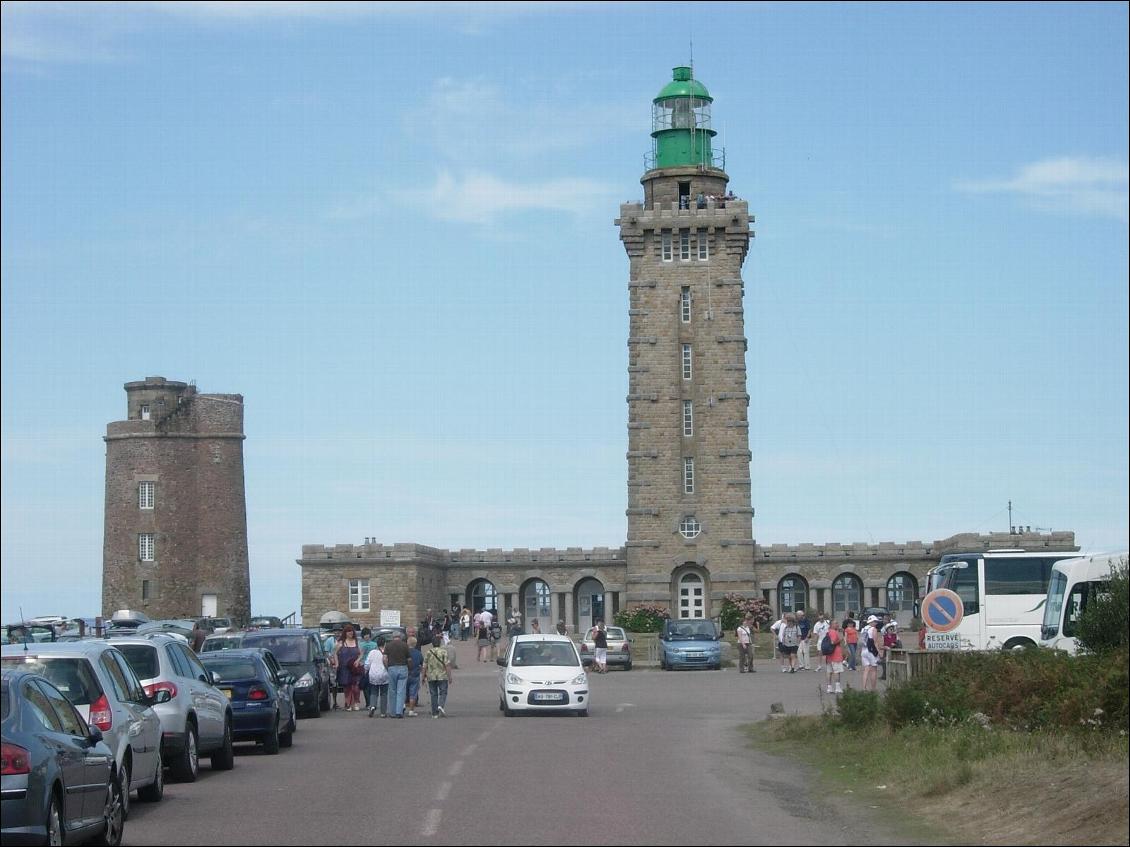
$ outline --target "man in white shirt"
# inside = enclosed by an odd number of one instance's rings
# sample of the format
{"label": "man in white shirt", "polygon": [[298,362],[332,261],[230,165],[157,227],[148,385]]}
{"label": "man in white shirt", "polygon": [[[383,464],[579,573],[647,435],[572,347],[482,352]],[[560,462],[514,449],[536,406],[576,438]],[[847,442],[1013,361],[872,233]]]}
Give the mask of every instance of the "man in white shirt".
{"label": "man in white shirt", "polygon": [[747,616],[736,629],[739,655],[739,673],[746,673],[747,666],[750,673],[756,672],[753,662],[752,620]]}
{"label": "man in white shirt", "polygon": [[818,672],[825,670],[826,658],[822,653],[821,646],[823,638],[828,632],[830,628],[830,622],[824,614],[825,613],[819,612],[816,621],[813,626],[813,632],[816,648],[816,658],[814,670]]}

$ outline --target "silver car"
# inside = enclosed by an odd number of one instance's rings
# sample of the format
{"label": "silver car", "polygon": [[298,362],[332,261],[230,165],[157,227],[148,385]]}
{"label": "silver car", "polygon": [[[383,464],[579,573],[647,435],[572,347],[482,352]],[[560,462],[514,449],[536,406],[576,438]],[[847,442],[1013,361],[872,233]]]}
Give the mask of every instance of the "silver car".
{"label": "silver car", "polygon": [[[605,627],[607,642],[607,667],[619,666],[626,670],[632,670],[632,657],[630,643],[624,629],[616,626]],[[581,654],[582,660],[586,666],[593,663],[595,655],[594,629],[590,629],[578,646]]]}
{"label": "silver car", "polygon": [[5,668],[18,668],[41,674],[52,682],[76,708],[85,721],[101,731],[105,742],[114,754],[116,774],[122,791],[123,820],[128,817],[130,791],[136,790],[139,801],[156,802],[163,798],[164,780],[160,751],[161,723],[152,706],[169,701],[168,691],[157,692],[155,697],[148,696],[126,658],[115,647],[103,640],[26,645],[5,645],[0,652],[0,663]]}
{"label": "silver car", "polygon": [[160,690],[168,691],[170,700],[153,707],[162,724],[161,753],[174,778],[183,782],[194,782],[197,776],[200,754],[210,755],[212,770],[228,770],[233,767],[232,734],[233,723],[231,706],[225,694],[213,684],[212,677],[184,640],[173,635],[155,633],[148,635],[114,637],[106,640],[121,651],[139,678],[147,694],[153,695]]}

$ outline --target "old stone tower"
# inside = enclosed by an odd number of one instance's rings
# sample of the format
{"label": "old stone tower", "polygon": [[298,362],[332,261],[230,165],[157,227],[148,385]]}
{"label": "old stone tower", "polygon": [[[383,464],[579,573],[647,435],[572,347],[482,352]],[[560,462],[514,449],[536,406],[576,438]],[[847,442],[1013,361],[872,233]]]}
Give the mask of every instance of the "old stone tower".
{"label": "old stone tower", "polygon": [[194,386],[158,377],[125,384],[128,407],[127,420],[108,423],[106,437],[106,477],[102,612],[106,616],[121,608],[139,609],[152,619],[219,615],[245,623],[250,617],[250,588],[243,455],[243,399],[241,395],[197,393]]}
{"label": "old stone tower", "polygon": [[628,531],[626,545],[626,580],[631,600],[668,604],[674,617],[711,617],[723,596],[732,591],[747,593],[755,590],[746,375],[742,267],[749,245],[751,220],[746,202],[728,195],[723,153],[712,149],[711,96],[687,67],[677,67],[673,79],[653,101],[652,150],[643,178],[644,203],[622,205],[617,223],[629,258]]}

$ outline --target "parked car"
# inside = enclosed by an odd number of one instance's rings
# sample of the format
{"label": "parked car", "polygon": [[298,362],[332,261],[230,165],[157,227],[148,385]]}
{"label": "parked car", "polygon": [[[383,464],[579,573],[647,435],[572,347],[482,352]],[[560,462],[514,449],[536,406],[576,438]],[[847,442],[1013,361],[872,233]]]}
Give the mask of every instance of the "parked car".
{"label": "parked car", "polygon": [[274,616],[257,616],[251,619],[247,627],[257,629],[261,628],[283,628],[283,622],[281,618]]}
{"label": "parked car", "polygon": [[137,635],[142,635],[156,632],[169,634],[178,636],[189,643],[193,637],[194,621],[190,619],[168,619],[153,621],[140,625],[136,630]]}
{"label": "parked car", "polygon": [[233,624],[230,618],[224,617],[209,617],[204,619],[206,622],[206,629],[213,634],[221,634],[233,629]]}
{"label": "parked car", "polygon": [[499,674],[499,709],[509,718],[520,712],[572,712],[583,717],[588,715],[589,699],[588,678],[579,653],[571,638],[554,634],[537,635],[529,634],[511,637],[504,656],[498,657],[497,663],[501,670]]}
{"label": "parked car", "polygon": [[721,634],[713,621],[706,619],[665,620],[659,634],[658,646],[660,667],[664,670],[670,670],[681,667],[702,667],[716,669],[721,669]]}
{"label": "parked car", "polygon": [[[630,645],[625,629],[609,625],[606,629],[607,645],[607,663],[609,667],[618,666],[626,670],[632,670],[632,657]],[[582,662],[587,666],[592,664],[594,660],[595,648],[593,637],[594,630],[590,629],[579,645]]]}
{"label": "parked car", "polygon": [[170,700],[168,691],[157,691],[154,696],[147,695],[136,675],[121,652],[104,640],[96,640],[30,645],[5,645],[0,653],[0,663],[5,668],[24,669],[44,676],[62,692],[86,721],[99,729],[114,755],[116,772],[122,791],[123,818],[128,818],[131,792],[136,789],[139,800],[153,802],[161,800],[164,790],[164,774],[160,751],[161,729],[160,720],[152,707]]}
{"label": "parked car", "polygon": [[210,635],[205,638],[200,649],[201,654],[209,652],[240,648],[242,645],[244,634],[243,632],[226,632],[228,633]]}
{"label": "parked car", "polygon": [[192,783],[197,777],[200,754],[210,755],[212,770],[230,770],[234,764],[232,748],[232,709],[224,692],[215,686],[208,671],[183,639],[165,634],[156,634],[114,637],[107,640],[124,655],[139,678],[146,693],[152,696],[159,690],[168,690],[170,700],[153,707],[161,722],[161,757],[175,779]]}
{"label": "parked car", "polygon": [[117,780],[114,756],[98,728],[89,726],[63,693],[44,677],[26,670],[4,670],[0,679],[0,723],[2,727],[2,776],[0,780],[2,840],[4,844],[54,844],[79,843],[92,839],[104,844],[120,845],[124,822],[121,788]]}
{"label": "parked car", "polygon": [[294,690],[295,705],[299,717],[320,717],[321,713],[330,709],[331,702],[332,680],[329,661],[321,646],[319,631],[315,629],[286,628],[258,630],[244,633],[242,647],[260,647],[270,650],[281,666],[295,677]]}
{"label": "parked car", "polygon": [[237,650],[220,651],[201,657],[205,667],[213,673],[217,685],[229,699],[234,717],[233,734],[235,742],[252,741],[262,744],[264,752],[269,755],[278,754],[280,747],[291,747],[296,723],[293,700],[287,689],[294,676],[283,670],[274,671],[268,666],[266,650],[241,648]]}

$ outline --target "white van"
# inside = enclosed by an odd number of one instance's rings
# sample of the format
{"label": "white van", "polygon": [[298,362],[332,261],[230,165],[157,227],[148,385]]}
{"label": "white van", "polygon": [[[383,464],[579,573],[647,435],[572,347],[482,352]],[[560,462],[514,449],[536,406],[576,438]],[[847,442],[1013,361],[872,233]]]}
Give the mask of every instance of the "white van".
{"label": "white van", "polygon": [[1062,560],[1054,564],[1049,582],[1044,619],[1041,631],[1041,646],[1054,648],[1073,654],[1077,653],[1076,624],[1091,598],[1107,588],[1114,567],[1127,567],[1128,554],[1124,552],[1115,554],[1093,554],[1076,558]]}

